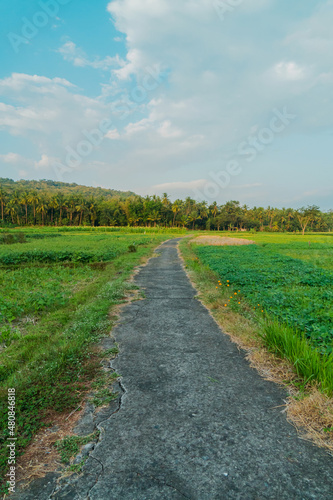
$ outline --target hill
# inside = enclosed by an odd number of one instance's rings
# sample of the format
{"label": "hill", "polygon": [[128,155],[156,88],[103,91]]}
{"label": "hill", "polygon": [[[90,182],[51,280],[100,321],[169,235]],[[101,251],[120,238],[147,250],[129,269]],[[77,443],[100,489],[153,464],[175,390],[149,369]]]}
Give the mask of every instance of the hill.
{"label": "hill", "polygon": [[49,180],[22,180],[16,181],[6,178],[0,178],[0,186],[7,191],[28,191],[47,192],[52,196],[60,193],[66,196],[71,195],[77,195],[85,197],[92,197],[97,198],[102,197],[108,199],[114,198],[116,197],[124,199],[132,196],[136,196],[135,192],[127,191],[125,192],[112,189],[106,189],[99,187],[90,187],[73,183],[67,183]]}

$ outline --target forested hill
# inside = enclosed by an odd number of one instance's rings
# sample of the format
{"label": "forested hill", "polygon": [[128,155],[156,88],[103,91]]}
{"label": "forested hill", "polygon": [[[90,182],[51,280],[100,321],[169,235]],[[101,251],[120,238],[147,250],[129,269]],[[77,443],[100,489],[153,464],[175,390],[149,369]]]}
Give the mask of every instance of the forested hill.
{"label": "forested hill", "polygon": [[60,193],[66,196],[72,195],[77,196],[81,196],[85,198],[93,197],[97,198],[102,197],[106,199],[110,199],[116,197],[123,199],[137,195],[133,192],[129,191],[125,192],[111,189],[106,189],[99,187],[89,187],[72,183],[67,183],[48,180],[22,180],[16,181],[6,178],[0,178],[0,186],[7,191],[13,191],[17,190],[22,191],[34,191],[48,193],[52,196]]}
{"label": "forested hill", "polygon": [[315,205],[296,210],[292,208],[256,207],[251,208],[236,201],[229,201],[219,206],[216,201],[210,204],[204,201],[198,201],[188,196],[185,200],[178,199],[172,202],[166,192],[161,196],[139,196],[131,192],[124,192],[44,180],[40,181],[15,181],[0,178],[0,227],[24,226],[28,225],[75,226],[151,226],[178,227],[205,230],[239,230],[272,231],[333,231],[333,211],[323,212]]}

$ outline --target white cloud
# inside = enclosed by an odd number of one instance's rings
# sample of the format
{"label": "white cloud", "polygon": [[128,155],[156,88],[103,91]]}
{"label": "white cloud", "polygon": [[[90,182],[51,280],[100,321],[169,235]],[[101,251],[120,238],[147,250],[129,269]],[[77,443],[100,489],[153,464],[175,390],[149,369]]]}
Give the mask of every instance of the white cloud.
{"label": "white cloud", "polygon": [[182,191],[182,192],[186,191],[190,192],[196,189],[202,189],[207,185],[208,181],[204,179],[197,179],[199,180],[172,182],[160,184],[155,185],[152,187],[154,191],[162,192],[162,191],[166,192],[171,191]]}
{"label": "white cloud", "polygon": [[[22,74],[12,74],[11,76],[0,81],[0,129],[6,130],[13,135],[27,138],[36,145],[40,153],[46,155],[51,158],[61,156],[65,153],[67,146],[74,146],[81,140],[85,138],[84,132],[96,128],[101,120],[110,117],[111,111],[110,106],[100,100],[87,97],[78,93],[76,87],[66,80],[58,78],[51,79],[41,76],[34,76]],[[10,100],[13,104],[1,103],[1,98]]]}
{"label": "white cloud", "polygon": [[114,130],[110,130],[106,133],[105,137],[111,140],[116,140],[120,138],[120,135],[117,129],[112,129]]}
{"label": "white cloud", "polygon": [[18,163],[23,160],[25,160],[22,156],[16,153],[11,152],[4,155],[0,155],[0,158],[3,162],[8,163],[14,163],[14,164]]}
{"label": "white cloud", "polygon": [[158,129],[159,134],[163,137],[166,138],[176,138],[182,136],[182,131],[178,129],[174,128],[169,120],[165,120],[160,126]]}
{"label": "white cloud", "polygon": [[42,156],[40,160],[38,161],[36,161],[34,165],[36,169],[44,169],[48,170],[56,164],[57,164],[60,162],[59,158],[54,158],[50,157],[45,154],[42,154]]}
{"label": "white cloud", "polygon": [[121,66],[125,63],[120,59],[118,55],[114,57],[107,56],[103,60],[97,57],[93,60],[89,60],[89,59],[83,50],[77,47],[76,44],[71,41],[66,41],[57,51],[63,56],[64,60],[73,63],[74,66],[81,67],[91,67],[97,69],[107,70],[111,68],[117,66]]}
{"label": "white cloud", "polygon": [[283,62],[277,63],[274,67],[274,72],[280,79],[293,81],[300,80],[304,79],[306,76],[306,72],[304,68],[298,65],[294,62],[287,62],[281,61]]}
{"label": "white cloud", "polygon": [[152,122],[151,118],[146,118],[137,122],[128,124],[125,129],[127,137],[132,135],[135,134],[147,131],[148,129],[152,127]]}
{"label": "white cloud", "polygon": [[9,93],[11,95],[15,94],[24,90],[29,87],[31,91],[38,93],[51,92],[61,87],[75,87],[68,80],[61,78],[55,78],[51,79],[43,76],[36,75],[32,75],[20,73],[13,73],[11,76],[0,80],[0,95]]}
{"label": "white cloud", "polygon": [[133,49],[128,51],[126,62],[124,63],[122,68],[113,71],[116,76],[121,80],[125,80],[129,79],[131,75],[138,73],[143,66],[143,58],[141,52],[135,49]]}
{"label": "white cloud", "polygon": [[11,166],[11,168],[16,167],[21,167],[30,168],[32,167],[34,162],[30,159],[23,156],[17,153],[11,152],[10,152],[6,154],[0,154],[0,162],[1,162],[7,165]]}

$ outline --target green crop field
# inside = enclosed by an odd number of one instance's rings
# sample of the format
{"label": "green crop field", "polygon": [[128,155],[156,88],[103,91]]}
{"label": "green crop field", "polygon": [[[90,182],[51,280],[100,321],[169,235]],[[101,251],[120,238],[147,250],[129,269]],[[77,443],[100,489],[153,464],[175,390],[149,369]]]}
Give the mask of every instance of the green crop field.
{"label": "green crop field", "polygon": [[[333,345],[333,235],[314,235],[256,234],[224,234],[224,235],[254,240],[255,245],[225,246],[208,246],[192,244],[192,248],[201,263],[214,272],[218,289],[223,297],[227,296],[224,307],[240,314],[246,315],[259,324],[265,326],[267,342],[275,343],[273,350],[280,354],[288,348],[287,344],[293,342],[297,336],[303,347],[309,346],[317,360],[327,367],[325,383],[330,392],[333,388],[332,356]],[[302,358],[294,361],[301,364]],[[309,375],[315,378],[316,373]]]}
{"label": "green crop field", "polygon": [[107,336],[112,326],[109,313],[112,306],[123,301],[127,293],[135,287],[127,282],[134,268],[144,256],[149,256],[154,248],[164,241],[178,235],[180,231],[146,230],[114,231],[94,230],[68,231],[63,229],[59,232],[40,229],[28,230],[23,232],[11,231],[0,234],[0,403],[1,408],[0,469],[2,473],[6,468],[6,440],[8,436],[7,421],[5,420],[8,388],[16,388],[16,420],[17,450],[22,451],[38,430],[50,410],[69,411],[77,406],[92,379],[100,368],[100,363],[91,361],[93,345],[103,336]]}
{"label": "green crop field", "polygon": [[61,235],[61,237],[40,239],[28,238],[26,243],[15,243],[9,246],[5,244],[0,246],[0,265],[11,265],[27,263],[44,263],[73,262],[77,263],[84,262],[109,262],[121,254],[127,251],[129,244],[140,245],[151,242],[153,238],[149,235],[123,235],[119,234],[111,235],[107,233],[85,234],[80,235],[73,235],[69,234]]}

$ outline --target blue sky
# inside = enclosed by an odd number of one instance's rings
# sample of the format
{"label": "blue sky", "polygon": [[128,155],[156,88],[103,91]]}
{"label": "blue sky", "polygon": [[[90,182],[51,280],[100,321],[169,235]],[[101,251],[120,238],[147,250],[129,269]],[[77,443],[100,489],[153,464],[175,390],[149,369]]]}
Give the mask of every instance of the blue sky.
{"label": "blue sky", "polygon": [[301,0],[115,0],[111,1],[65,0],[13,0],[0,5],[1,64],[0,69],[0,176],[16,179],[51,179],[132,191],[143,195],[166,192],[173,198],[188,196],[222,203],[233,198],[249,205],[300,206],[315,203],[325,210],[333,208],[332,136],[333,132],[333,0]]}

